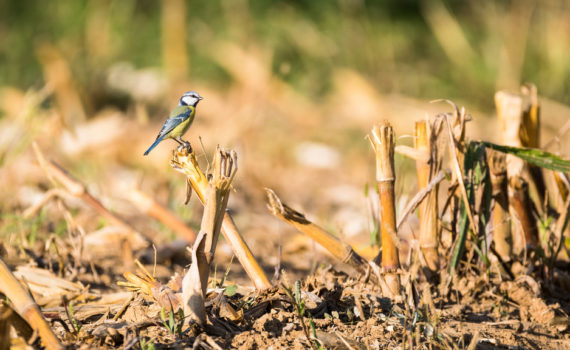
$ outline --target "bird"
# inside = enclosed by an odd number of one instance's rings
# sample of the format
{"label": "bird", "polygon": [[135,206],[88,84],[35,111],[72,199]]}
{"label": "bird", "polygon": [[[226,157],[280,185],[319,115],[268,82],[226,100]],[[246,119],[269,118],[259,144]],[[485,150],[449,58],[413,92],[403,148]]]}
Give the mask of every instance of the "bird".
{"label": "bird", "polygon": [[170,114],[164,123],[154,143],[148,148],[144,154],[144,156],[148,155],[150,151],[156,147],[161,141],[167,138],[172,138],[180,144],[184,144],[188,143],[181,138],[190,127],[194,119],[198,102],[204,98],[194,91],[185,92],[180,99],[178,105]]}

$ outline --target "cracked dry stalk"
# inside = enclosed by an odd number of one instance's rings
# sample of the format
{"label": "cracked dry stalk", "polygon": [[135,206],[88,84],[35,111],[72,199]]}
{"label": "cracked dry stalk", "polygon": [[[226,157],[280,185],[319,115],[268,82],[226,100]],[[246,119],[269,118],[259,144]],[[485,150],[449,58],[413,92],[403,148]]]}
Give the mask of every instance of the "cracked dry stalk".
{"label": "cracked dry stalk", "polygon": [[398,252],[395,242],[397,239],[397,234],[395,210],[395,198],[394,185],[395,181],[394,160],[394,134],[391,125],[385,121],[372,129],[370,139],[376,155],[376,178],[378,185],[380,200],[381,233],[382,251],[373,261],[377,264],[381,264],[385,274],[386,283],[389,290],[382,291],[391,296],[399,295],[400,291],[400,279],[397,271],[400,266]]}
{"label": "cracked dry stalk", "polygon": [[513,250],[517,253],[528,247],[532,248],[537,246],[538,240],[538,231],[536,219],[532,212],[532,204],[529,193],[529,187],[527,182],[520,176],[516,176],[509,179],[509,202],[511,206],[511,214],[517,219],[515,222],[515,227],[518,227],[521,234],[518,238],[519,240],[514,240],[513,246],[514,244]]}
{"label": "cracked dry stalk", "polygon": [[508,192],[506,162],[506,157],[504,153],[491,150],[487,150],[489,168],[492,187],[492,194],[494,202],[492,215],[493,233],[493,239],[496,251],[504,262],[510,261],[512,252],[512,240],[508,210],[509,204],[507,192]]}
{"label": "cracked dry stalk", "polygon": [[522,145],[526,147],[536,148],[540,148],[540,107],[538,100],[537,87],[533,84],[527,83],[520,88],[524,96],[528,97],[529,101],[529,105],[522,115],[523,120],[521,125],[520,136]]}
{"label": "cracked dry stalk", "polygon": [[329,233],[322,228],[306,219],[304,214],[298,212],[281,202],[273,190],[266,188],[267,202],[268,208],[274,216],[291,225],[301,232],[309,237],[326,249],[332,255],[339,260],[352,266],[362,274],[366,274],[368,270],[368,262],[364,258],[357,254],[349,244],[343,242],[333,235]]}
{"label": "cracked dry stalk", "polygon": [[[467,211],[470,224],[474,232],[476,232],[472,214],[469,205],[466,200],[465,184],[463,183],[464,169],[464,164],[466,145],[465,139],[466,129],[466,124],[468,117],[464,107],[460,110],[457,105],[450,101],[446,101],[454,107],[453,122],[453,129],[450,133],[450,155],[457,171],[452,171],[452,176],[453,182],[458,184],[450,195],[452,196],[451,208],[450,209],[452,214],[451,225],[455,237],[457,233],[457,222],[461,205],[460,203],[463,199]],[[449,119],[445,117],[449,128]],[[455,194],[458,189],[460,194]]]}
{"label": "cracked dry stalk", "polygon": [[187,321],[194,320],[201,325],[205,324],[206,320],[204,300],[205,302],[210,266],[213,260],[222,222],[226,209],[232,182],[237,171],[237,154],[233,151],[227,152],[218,148],[215,153],[213,165],[214,171],[205,195],[206,203],[199,234],[192,250],[192,263],[190,268],[183,280],[182,290],[184,307],[184,311]]}
{"label": "cracked dry stalk", "polygon": [[[458,224],[457,220],[460,208],[460,204],[461,200],[466,201],[465,187],[463,181],[465,152],[466,148],[465,136],[466,132],[466,124],[470,117],[466,112],[465,108],[459,109],[456,104],[449,100],[435,100],[434,102],[445,102],[453,107],[453,114],[441,114],[437,117],[447,124],[449,139],[449,147],[452,166],[452,183],[458,186],[451,186],[449,194],[450,198],[450,205],[451,221],[450,226],[454,237],[457,233]],[[471,227],[474,227],[471,213],[467,205]],[[455,194],[458,190],[461,194]]]}
{"label": "cracked dry stalk", "polygon": [[209,265],[204,251],[205,247],[205,243],[206,231],[200,231],[192,249],[192,262],[182,281],[182,296],[183,310],[185,318],[185,323],[190,323],[190,321],[195,321],[201,326],[205,325],[207,320],[206,316],[205,303],[209,269]]}
{"label": "cracked dry stalk", "polygon": [[[205,252],[209,264],[213,259],[215,250],[219,236],[220,230],[226,209],[232,182],[237,171],[237,155],[235,151],[227,152],[217,148],[213,161],[214,173],[206,194],[207,202],[204,215],[201,226],[201,230],[206,229],[207,234],[205,245]],[[217,204],[214,206],[209,205],[211,202]]]}
{"label": "cracked dry stalk", "polygon": [[[533,148],[540,148],[540,106],[538,100],[537,88],[534,84],[529,83],[522,85],[521,89],[522,95],[528,100],[528,104],[522,115],[522,121],[519,134],[521,139],[521,146]],[[542,206],[545,202],[546,192],[546,185],[543,174],[542,169],[539,167],[531,164],[527,164],[528,169],[531,180],[530,184],[533,188],[532,191],[535,195],[537,199],[537,209],[541,211],[543,210]]]}
{"label": "cracked dry stalk", "polygon": [[[528,173],[532,174],[536,171],[531,171],[526,163],[518,157],[508,154],[506,158],[509,202],[509,212],[514,220],[513,251],[516,255],[524,249],[525,244],[534,247],[538,241],[536,220],[533,214],[528,182],[522,177]],[[533,118],[538,118],[538,107],[528,103],[522,96],[504,91],[498,91],[495,95],[495,102],[498,116],[501,126],[501,142],[508,146],[521,147],[529,146],[530,142],[539,142],[536,134],[538,123],[533,126]],[[541,208],[544,192],[538,195],[539,204],[537,208]],[[536,115],[531,119],[530,115]],[[539,187],[534,184],[534,188]]]}
{"label": "cracked dry stalk", "polygon": [[64,349],[46,321],[43,317],[39,307],[32,298],[26,291],[9,269],[7,265],[0,258],[0,292],[6,296],[10,301],[10,306],[24,319],[25,319],[32,328],[39,336],[44,347],[49,350]]}
{"label": "cracked dry stalk", "polygon": [[[234,253],[257,289],[262,290],[272,287],[266,275],[246,244],[232,219],[230,214],[226,211],[222,220],[222,227],[221,232],[230,244]],[[171,166],[176,170],[186,175],[190,185],[202,203],[206,204],[206,197],[209,184],[207,177],[202,171],[199,166],[194,152],[190,146],[180,145],[173,153],[173,157],[170,162]]]}
{"label": "cracked dry stalk", "polygon": [[[438,185],[429,193],[427,198],[419,204],[420,228],[420,234],[419,241],[429,275],[435,275],[439,269],[439,260],[438,247],[439,239],[438,235],[439,231],[438,224]],[[437,156],[436,136],[431,124],[425,120],[415,122],[415,136],[414,141],[416,150],[425,154],[426,157],[416,160],[416,167],[418,186],[419,190],[425,189],[439,169],[441,162],[438,161]]]}

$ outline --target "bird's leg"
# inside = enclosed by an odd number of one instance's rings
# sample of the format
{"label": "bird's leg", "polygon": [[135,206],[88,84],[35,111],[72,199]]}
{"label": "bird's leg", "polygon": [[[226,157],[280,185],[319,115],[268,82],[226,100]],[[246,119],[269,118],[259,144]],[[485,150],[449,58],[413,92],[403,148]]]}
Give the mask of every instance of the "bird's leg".
{"label": "bird's leg", "polygon": [[179,136],[173,139],[180,144],[179,148],[185,148],[190,151],[192,150],[191,144],[187,141],[184,140]]}
{"label": "bird's leg", "polygon": [[175,138],[177,139],[176,140],[182,145],[187,146],[185,147],[190,147],[190,143],[189,142],[184,140],[179,136]]}

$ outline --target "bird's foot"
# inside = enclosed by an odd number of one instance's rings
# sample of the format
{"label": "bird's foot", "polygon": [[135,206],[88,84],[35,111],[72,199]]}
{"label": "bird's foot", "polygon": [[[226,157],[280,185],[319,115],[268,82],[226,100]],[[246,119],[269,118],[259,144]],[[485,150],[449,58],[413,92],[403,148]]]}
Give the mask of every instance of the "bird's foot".
{"label": "bird's foot", "polygon": [[174,139],[182,146],[186,146],[185,147],[191,148],[191,146],[189,142],[185,140],[184,141],[181,137],[178,137]]}
{"label": "bird's foot", "polygon": [[181,138],[177,138],[175,139],[179,144],[178,148],[177,146],[177,151],[180,152],[184,152],[188,154],[193,152],[191,145],[188,141],[182,140]]}
{"label": "bird's foot", "polygon": [[178,142],[181,145],[183,145],[187,147],[190,147],[190,143],[188,141],[184,140],[179,136],[179,137],[174,138],[174,140]]}

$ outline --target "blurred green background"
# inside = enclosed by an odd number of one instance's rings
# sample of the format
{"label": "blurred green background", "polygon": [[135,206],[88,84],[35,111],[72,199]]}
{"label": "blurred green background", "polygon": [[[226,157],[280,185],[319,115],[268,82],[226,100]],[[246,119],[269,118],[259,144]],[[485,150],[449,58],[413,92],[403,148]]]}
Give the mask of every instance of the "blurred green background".
{"label": "blurred green background", "polygon": [[[0,192],[0,210],[9,214],[35,205],[50,186],[30,146],[34,140],[49,158],[59,161],[113,211],[130,219],[142,216],[129,197],[129,188],[141,189],[194,226],[199,225],[201,205],[192,201],[190,207],[182,206],[186,184],[168,163],[175,143],[165,140],[147,158],[142,155],[155,138],[160,126],[183,92],[194,89],[206,98],[200,103],[194,124],[185,137],[199,152],[204,168],[217,144],[238,151],[240,168],[230,207],[240,213],[236,218],[250,236],[258,232],[262,242],[275,227],[265,208],[263,187],[270,187],[330,225],[347,236],[365,233],[370,220],[363,188],[374,179],[374,157],[365,136],[374,124],[385,118],[394,126],[398,145],[411,145],[414,121],[452,109],[447,103],[429,104],[430,100],[445,98],[465,107],[473,117],[466,134],[469,139],[500,140],[500,128],[495,118],[493,94],[500,88],[518,91],[523,82],[534,82],[539,90],[543,122],[543,144],[549,143],[549,150],[568,158],[570,143],[560,130],[570,118],[570,17],[569,1],[369,1],[349,0],[327,1],[279,1],[89,0],[43,1],[0,0],[0,187],[15,190]],[[414,161],[398,155],[396,159],[399,206],[405,204],[415,187]],[[91,219],[85,221],[88,229],[96,229]]]}
{"label": "blurred green background", "polygon": [[[23,89],[40,86],[43,82],[41,51],[43,45],[53,45],[67,61],[85,102],[94,110],[108,103],[121,105],[121,98],[104,86],[109,69],[118,62],[129,62],[136,69],[155,67],[172,72],[169,76],[204,81],[220,89],[232,84],[232,74],[214,57],[218,42],[232,42],[246,49],[254,47],[260,50],[272,73],[309,98],[318,101],[330,91],[335,69],[349,68],[359,72],[382,93],[395,93],[428,100],[439,98],[469,100],[472,106],[487,112],[493,109],[492,96],[497,88],[517,88],[523,81],[535,82],[541,95],[570,104],[570,6],[568,1],[370,1],[350,0],[328,1],[271,1],[267,0],[197,1],[168,0],[158,1],[114,0],[34,1],[1,0],[0,5],[0,86],[13,86]],[[183,26],[177,27],[177,13],[182,13]],[[173,50],[175,58],[169,61],[167,50]],[[180,51],[184,54],[178,62],[176,56]]]}

